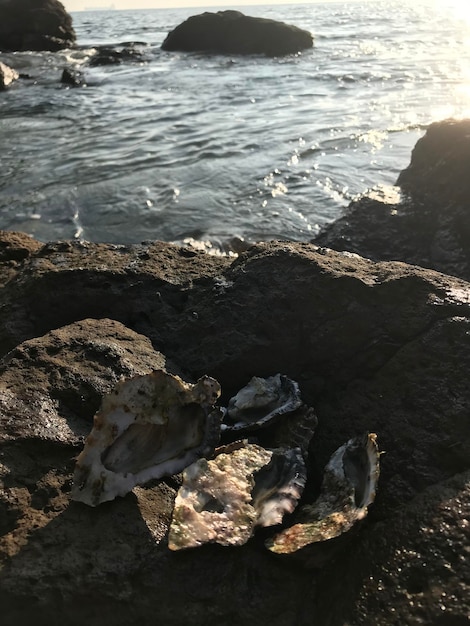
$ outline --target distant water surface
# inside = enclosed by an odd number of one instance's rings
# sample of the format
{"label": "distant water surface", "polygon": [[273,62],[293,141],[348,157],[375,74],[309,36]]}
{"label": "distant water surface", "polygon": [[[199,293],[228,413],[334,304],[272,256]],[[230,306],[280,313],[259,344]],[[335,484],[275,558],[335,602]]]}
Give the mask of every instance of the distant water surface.
{"label": "distant water surface", "polygon": [[[164,52],[159,49],[167,33],[198,9],[86,12],[72,14],[80,48],[57,53],[20,53],[0,55],[4,62],[31,76],[0,95],[0,138],[2,146],[0,176],[0,228],[23,230],[42,240],[77,237],[92,241],[128,243],[151,239],[179,241],[189,238],[220,244],[235,236],[252,241],[279,238],[306,241],[316,234],[319,228],[338,217],[353,197],[376,185],[391,185],[409,161],[412,147],[430,122],[444,118],[470,116],[470,19],[447,7],[437,8],[435,3],[375,2],[242,7],[244,13],[290,22],[314,33],[315,48],[298,55],[278,59]],[[87,65],[99,45],[117,46],[125,42],[138,42],[142,60],[92,68]],[[84,71],[88,86],[68,89],[59,83],[63,67],[72,65]]]}

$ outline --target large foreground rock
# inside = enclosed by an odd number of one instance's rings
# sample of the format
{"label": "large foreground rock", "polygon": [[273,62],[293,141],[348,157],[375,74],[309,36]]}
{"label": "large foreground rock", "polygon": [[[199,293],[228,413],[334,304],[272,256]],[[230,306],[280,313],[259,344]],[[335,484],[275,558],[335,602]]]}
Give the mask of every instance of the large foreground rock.
{"label": "large foreground rock", "polygon": [[402,198],[395,198],[396,194],[385,194],[382,198],[375,193],[366,196],[351,204],[344,216],[329,226],[314,240],[318,245],[330,247],[337,250],[347,250],[375,260],[399,260],[432,268],[470,280],[470,178],[468,174],[470,165],[470,120],[447,120],[431,125],[423,138],[419,140],[414,149],[409,167],[400,174],[397,183],[403,193]]}
{"label": "large foreground rock", "polygon": [[279,56],[295,53],[313,46],[313,38],[309,32],[294,26],[268,19],[247,16],[238,11],[228,10],[215,13],[207,12],[189,18],[169,33],[162,45],[163,50],[176,51],[208,51],[229,54],[264,54],[270,56]]}
{"label": "large foreground rock", "polygon": [[[359,624],[468,624],[470,580],[465,552],[469,544],[468,509],[468,472],[470,468],[470,362],[470,284],[455,278],[400,263],[377,263],[304,244],[271,243],[253,247],[235,261],[207,256],[160,243],[129,247],[66,243],[26,248],[19,234],[5,249],[4,263],[9,263],[0,295],[0,328],[4,349],[11,349],[0,364],[0,534],[0,600],[3,624],[99,624],[105,616],[117,626],[140,623],[245,624],[292,626]],[[365,430],[376,431],[383,455],[378,497],[364,525],[332,557],[326,545],[293,558],[277,557],[266,551],[260,535],[241,548],[211,546],[182,553],[169,553],[166,538],[176,484],[172,479],[136,489],[126,497],[93,509],[69,500],[73,464],[100,397],[119,378],[155,367],[179,367],[188,378],[210,373],[220,380],[226,399],[252,376],[282,372],[299,381],[304,400],[315,407],[320,423],[311,446],[312,497],[327,457],[348,438]],[[22,252],[16,256],[14,240]]]}
{"label": "large foreground rock", "polygon": [[72,46],[76,38],[72,23],[72,19],[59,0],[0,0],[0,50],[7,51],[36,50],[46,50],[53,51]]}

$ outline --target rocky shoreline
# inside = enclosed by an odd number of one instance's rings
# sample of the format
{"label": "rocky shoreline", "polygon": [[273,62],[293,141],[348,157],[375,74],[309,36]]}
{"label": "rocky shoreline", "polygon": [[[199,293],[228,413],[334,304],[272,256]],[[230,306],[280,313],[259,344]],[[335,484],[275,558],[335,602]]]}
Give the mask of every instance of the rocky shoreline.
{"label": "rocky shoreline", "polygon": [[[22,233],[0,231],[0,600],[2,625],[98,624],[104,616],[117,626],[158,623],[167,624],[305,626],[315,623],[325,626],[384,624],[463,625],[470,623],[470,567],[468,558],[470,505],[470,389],[468,383],[470,348],[470,193],[467,170],[470,141],[469,121],[450,121],[432,125],[414,150],[410,165],[396,181],[403,198],[389,202],[368,196],[351,205],[346,215],[309,243],[265,242],[250,247],[236,258],[211,255],[159,241],[125,246],[69,241],[41,243]],[[206,373],[218,379],[228,398],[254,375],[267,376],[280,372],[298,381],[304,401],[315,408],[319,424],[310,448],[310,479],[305,498],[316,498],[323,468],[332,452],[351,436],[367,431],[376,431],[382,455],[378,496],[364,524],[337,542],[308,547],[294,556],[274,556],[263,547],[267,531],[261,531],[242,548],[208,546],[175,554],[168,551],[167,534],[179,476],[135,488],[131,494],[93,509],[69,499],[74,465],[103,394],[109,392],[120,378],[144,373],[161,368],[193,380]]]}
{"label": "rocky shoreline", "polygon": [[350,205],[345,215],[326,228],[313,242],[318,245],[351,252],[376,260],[398,260],[434,269],[470,280],[470,180],[468,176],[468,166],[470,162],[470,120],[455,120],[451,119],[431,124],[413,150],[410,164],[399,176],[394,189],[374,190]]}
{"label": "rocky shoreline", "polygon": [[[470,351],[470,284],[458,278],[398,262],[377,262],[309,244],[274,242],[255,245],[237,258],[216,257],[159,242],[130,246],[65,242],[42,244],[20,233],[1,233],[1,287],[0,440],[0,559],[0,596],[3,624],[100,622],[105,612],[115,624],[149,623],[156,618],[167,624],[193,623],[326,624],[464,623],[469,610],[468,497],[470,448],[468,366]],[[217,378],[229,395],[254,375],[269,375],[279,371],[298,381],[305,401],[314,406],[320,423],[309,453],[316,480],[308,488],[314,498],[328,456],[350,436],[367,430],[376,432],[383,455],[378,497],[364,525],[339,544],[310,547],[293,557],[276,557],[263,549],[264,531],[240,549],[209,546],[172,555],[167,548],[167,531],[178,479],[165,480],[137,488],[127,496],[93,509],[70,501],[72,469],[101,398],[121,378],[143,373],[162,367],[191,379],[207,373]]]}

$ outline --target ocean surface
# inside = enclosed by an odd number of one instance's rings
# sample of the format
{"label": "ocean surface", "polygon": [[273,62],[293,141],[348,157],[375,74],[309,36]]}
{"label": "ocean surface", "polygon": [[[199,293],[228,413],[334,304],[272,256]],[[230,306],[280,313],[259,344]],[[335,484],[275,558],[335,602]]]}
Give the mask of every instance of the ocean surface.
{"label": "ocean surface", "polygon": [[[168,32],[199,9],[79,12],[72,14],[79,48],[60,52],[0,54],[0,59],[28,76],[0,96],[0,228],[27,232],[42,240],[74,238],[104,242],[129,243],[152,239],[206,242],[216,248],[235,237],[251,241],[278,239],[309,241],[323,225],[339,217],[352,199],[377,185],[392,185],[409,162],[412,148],[429,123],[449,117],[470,117],[470,9],[452,7],[450,2],[375,1],[241,7],[243,13],[286,21],[311,31],[315,39],[314,49],[286,58],[245,57],[164,52],[159,48]],[[142,58],[113,65],[92,67],[88,65],[100,45],[119,47],[123,42],[136,42]],[[87,86],[72,88],[59,84],[63,67],[73,67],[84,72]]]}

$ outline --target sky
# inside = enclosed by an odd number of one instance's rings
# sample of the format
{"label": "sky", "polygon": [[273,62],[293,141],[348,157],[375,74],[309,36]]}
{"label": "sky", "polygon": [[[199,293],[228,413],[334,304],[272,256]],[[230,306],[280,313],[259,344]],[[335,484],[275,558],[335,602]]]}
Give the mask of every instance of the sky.
{"label": "sky", "polygon": [[[264,4],[277,4],[298,3],[306,0],[61,0],[62,3],[69,12],[82,10],[86,7],[93,7],[114,5],[115,8],[120,10],[127,9],[181,7],[234,6]],[[336,0],[310,0],[314,2],[317,1],[338,1]]]}

